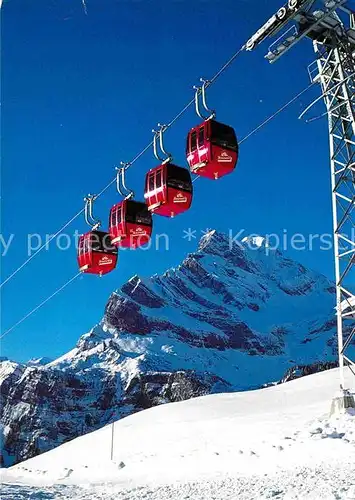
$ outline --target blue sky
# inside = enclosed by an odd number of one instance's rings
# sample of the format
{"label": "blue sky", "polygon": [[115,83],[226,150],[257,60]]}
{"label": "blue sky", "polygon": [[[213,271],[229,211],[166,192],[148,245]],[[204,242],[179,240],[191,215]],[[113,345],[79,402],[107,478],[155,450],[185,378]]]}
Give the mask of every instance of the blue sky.
{"label": "blue sky", "polygon": [[[4,0],[2,25],[2,91],[3,95],[2,186],[2,232],[6,238],[14,234],[13,242],[2,263],[2,278],[6,277],[26,259],[28,234],[38,233],[42,237],[55,232],[81,208],[84,195],[101,190],[114,176],[114,168],[121,160],[128,161],[150,141],[152,128],[159,122],[167,122],[193,97],[192,88],[202,76],[208,78],[252,35],[280,5],[279,0],[257,0],[235,0],[154,1],[87,0],[87,16],[80,0]],[[327,124],[325,119],[308,125],[296,119],[301,111],[319,91],[316,87],[241,146],[239,166],[234,174],[217,182],[201,179],[196,183],[193,206],[190,211],[172,220],[155,217],[155,233],[167,233],[170,239],[170,251],[121,252],[118,269],[103,279],[84,275],[3,339],[2,354],[18,360],[45,355],[55,357],[71,348],[79,337],[100,320],[109,294],[134,274],[148,276],[178,264],[186,253],[195,249],[198,242],[183,239],[183,231],[191,226],[199,235],[207,228],[263,234],[274,233],[327,233],[331,231],[331,214]],[[308,85],[307,65],[314,60],[311,42],[305,41],[276,64],[270,65],[264,58],[268,44],[264,44],[252,53],[243,53],[208,92],[208,99],[219,120],[233,125],[240,139],[295,94]],[[77,272],[75,248],[61,252],[53,243],[2,288],[2,331],[7,329]],[[192,107],[166,134],[166,146],[178,164],[186,165],[184,154],[186,132],[199,121]],[[333,273],[332,251],[320,251],[316,244],[313,251],[288,251],[291,257],[331,277]],[[150,150],[129,171],[127,182],[142,199],[145,172],[157,164]],[[96,211],[106,226],[109,208],[120,198],[113,185],[97,203]],[[83,218],[79,218],[67,230],[68,235],[86,230]]]}

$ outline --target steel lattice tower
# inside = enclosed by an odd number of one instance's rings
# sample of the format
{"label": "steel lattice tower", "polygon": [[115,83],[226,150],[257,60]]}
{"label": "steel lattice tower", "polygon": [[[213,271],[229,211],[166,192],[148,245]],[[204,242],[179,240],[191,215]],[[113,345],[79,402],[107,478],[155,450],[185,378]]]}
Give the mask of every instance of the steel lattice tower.
{"label": "steel lattice tower", "polygon": [[332,38],[321,41],[315,40],[313,44],[317,59],[318,74],[315,78],[320,82],[328,115],[330,154],[333,222],[337,313],[338,349],[341,381],[341,386],[345,389],[343,370],[344,362],[355,369],[355,363],[348,356],[348,347],[355,334],[354,317],[355,277],[355,230],[354,217],[355,195],[355,112],[354,108],[355,100],[355,63],[353,49],[347,41],[343,26],[341,22],[339,25],[344,35],[340,37],[334,32]]}
{"label": "steel lattice tower", "polygon": [[349,348],[355,336],[355,208],[355,14],[347,5],[347,0],[290,0],[281,8],[246,43],[246,50],[252,50],[265,39],[273,37],[289,24],[291,25],[269,48],[266,57],[272,64],[305,37],[312,39],[317,60],[308,68],[312,82],[321,84],[322,95],[318,98],[305,110],[304,114],[322,99],[325,103],[329,126],[329,132],[334,251],[336,290],[336,306],[340,385],[342,390],[341,407],[354,406],[354,401],[345,389],[344,382],[344,365],[348,365],[355,376],[355,362],[350,357]]}

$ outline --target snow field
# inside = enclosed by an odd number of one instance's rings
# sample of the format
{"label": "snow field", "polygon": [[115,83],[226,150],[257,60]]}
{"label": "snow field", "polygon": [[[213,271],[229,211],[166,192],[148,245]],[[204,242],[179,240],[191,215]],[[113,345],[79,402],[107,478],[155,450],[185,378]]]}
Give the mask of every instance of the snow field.
{"label": "snow field", "polygon": [[[217,500],[265,498],[290,499],[355,499],[355,413],[349,412],[341,417],[329,417],[330,403],[338,388],[338,370],[330,370],[266,389],[239,393],[211,395],[183,402],[159,406],[130,416],[115,423],[113,462],[111,458],[112,425],[67,443],[51,451],[3,471],[3,493],[6,499],[38,498],[115,499],[152,499]],[[355,380],[351,373],[346,373],[349,387]]]}

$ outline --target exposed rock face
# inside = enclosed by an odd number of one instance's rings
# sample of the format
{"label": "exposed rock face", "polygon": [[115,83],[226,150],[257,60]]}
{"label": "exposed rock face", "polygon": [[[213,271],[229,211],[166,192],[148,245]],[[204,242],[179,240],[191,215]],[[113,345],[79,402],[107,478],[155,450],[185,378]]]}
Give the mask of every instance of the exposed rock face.
{"label": "exposed rock face", "polygon": [[211,232],[202,239],[197,252],[189,255],[178,268],[167,271],[164,275],[142,280],[135,276],[109,297],[103,320],[89,332],[81,337],[73,350],[55,361],[44,359],[32,361],[27,365],[20,365],[5,359],[0,363],[2,436],[3,440],[2,460],[6,466],[47,450],[79,435],[93,430],[113,420],[155,405],[215,392],[248,389],[279,381],[288,370],[287,380],[296,366],[335,361],[334,286],[328,279],[283,256],[280,252],[268,249],[262,238],[245,239],[242,244],[231,242],[227,235]]}
{"label": "exposed rock face", "polygon": [[326,362],[320,362],[307,365],[294,366],[294,367],[288,369],[284,376],[279,383],[284,383],[298,378],[316,373],[326,370],[332,369],[338,366],[338,361],[330,361]]}

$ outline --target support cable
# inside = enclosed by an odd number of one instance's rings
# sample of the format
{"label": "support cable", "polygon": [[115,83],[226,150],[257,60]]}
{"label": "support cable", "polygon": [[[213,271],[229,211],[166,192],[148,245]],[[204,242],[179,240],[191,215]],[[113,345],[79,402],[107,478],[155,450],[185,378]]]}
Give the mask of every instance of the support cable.
{"label": "support cable", "polygon": [[241,144],[263,127],[290,105],[298,99],[312,87],[316,83],[314,82],[310,84],[304,89],[296,95],[289,101],[281,107],[274,113],[271,115],[253,130],[244,137],[239,143],[240,144]]}
{"label": "support cable", "polygon": [[9,281],[22,269],[39,253],[57,236],[65,229],[78,217],[84,212],[84,209],[82,209],[76,214],[68,221],[54,234],[38,249],[11,274],[0,284],[0,289]]}
{"label": "support cable", "polygon": [[28,313],[17,322],[8,329],[0,336],[0,340],[1,340],[9,333],[13,330],[29,317],[43,306],[50,300],[53,298],[64,289],[80,275],[83,273],[79,272],[71,278],[63,285],[59,288],[53,293]]}

